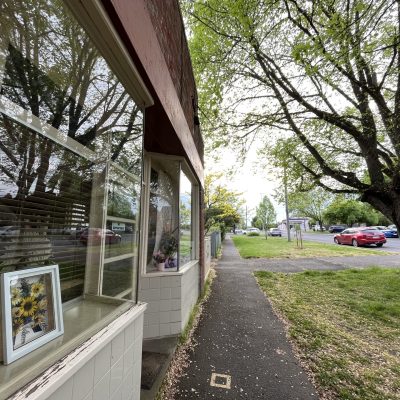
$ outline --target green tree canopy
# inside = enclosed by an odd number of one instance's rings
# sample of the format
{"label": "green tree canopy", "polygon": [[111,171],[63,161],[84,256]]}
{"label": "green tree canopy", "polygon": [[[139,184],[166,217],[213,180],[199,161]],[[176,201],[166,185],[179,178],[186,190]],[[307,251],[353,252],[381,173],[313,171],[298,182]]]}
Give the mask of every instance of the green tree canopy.
{"label": "green tree canopy", "polygon": [[240,193],[228,189],[219,182],[223,174],[210,174],[205,177],[205,233],[208,233],[213,227],[221,230],[223,235],[228,227],[232,227],[234,224],[239,223],[241,218],[239,210],[244,202],[240,197]]}
{"label": "green tree canopy", "polygon": [[369,205],[353,199],[346,199],[339,195],[327,208],[324,213],[324,217],[330,224],[341,223],[350,226],[357,224],[363,223],[369,226],[374,225],[388,225],[389,221],[380,213],[375,210]]}
{"label": "green tree canopy", "polygon": [[[324,213],[329,204],[333,201],[334,196],[330,193],[319,187],[316,187],[308,191],[303,192],[299,191],[294,191],[288,194],[288,201],[291,214],[294,215],[312,218],[316,222],[322,227],[324,224]],[[283,195],[279,193],[276,197],[280,203],[284,203]]]}
{"label": "green tree canopy", "polygon": [[[218,145],[249,143],[257,134],[266,145],[266,150],[279,167],[290,161],[288,172],[292,187],[310,188],[317,185],[336,193],[354,193],[400,226],[400,53],[399,48],[400,2],[383,0],[343,0],[321,1],[296,0],[195,0],[185,4],[191,31],[191,52],[200,94],[200,112],[204,132]],[[271,131],[276,133],[273,140]]]}
{"label": "green tree canopy", "polygon": [[276,212],[274,207],[271,201],[268,196],[264,196],[262,200],[256,209],[255,221],[257,225],[253,225],[261,229],[266,229],[276,225]]}

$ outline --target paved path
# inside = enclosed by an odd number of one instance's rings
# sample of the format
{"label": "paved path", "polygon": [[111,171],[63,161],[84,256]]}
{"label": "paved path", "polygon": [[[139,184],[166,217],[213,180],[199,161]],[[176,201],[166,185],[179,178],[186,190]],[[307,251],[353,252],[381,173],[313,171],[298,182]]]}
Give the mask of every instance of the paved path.
{"label": "paved path", "polygon": [[[281,322],[276,318],[264,295],[258,287],[249,267],[245,261],[241,259],[231,240],[224,241],[223,256],[219,262],[211,296],[205,307],[204,314],[195,335],[195,339],[198,343],[191,355],[191,364],[179,384],[176,399],[215,399],[312,400],[318,397],[306,374],[299,366],[293,355]],[[210,386],[212,372],[231,376],[231,389]],[[222,380],[217,379],[216,383],[226,383]]]}
{"label": "paved path", "polygon": [[[264,295],[258,287],[252,274],[253,270],[264,270],[288,272],[298,272],[306,269],[337,270],[353,267],[362,268],[372,265],[380,265],[390,267],[400,267],[400,256],[373,256],[321,258],[289,260],[241,259],[230,238],[224,242],[223,255],[217,266],[217,276],[214,282],[212,294],[204,309],[204,315],[195,334],[195,339],[198,343],[191,354],[191,364],[178,385],[178,393],[175,399],[222,399],[305,400],[318,399],[318,395],[293,355],[281,322],[277,319]],[[210,385],[212,372],[231,376],[231,389],[226,389]],[[221,378],[215,382],[224,384],[225,380]]]}

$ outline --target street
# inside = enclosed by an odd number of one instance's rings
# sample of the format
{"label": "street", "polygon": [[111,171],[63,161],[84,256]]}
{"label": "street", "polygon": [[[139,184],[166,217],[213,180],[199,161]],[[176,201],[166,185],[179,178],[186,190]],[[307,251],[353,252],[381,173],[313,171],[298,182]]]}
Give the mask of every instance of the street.
{"label": "street", "polygon": [[[330,233],[306,232],[302,232],[302,236],[303,240],[307,240],[319,242],[324,243],[329,243],[335,245],[333,239],[335,235]],[[368,248],[380,251],[385,251],[398,252],[400,253],[400,238],[386,238],[387,242],[383,247],[379,248],[375,246],[361,247],[362,248]],[[282,235],[286,237],[286,232],[283,230]],[[292,238],[295,239],[295,235],[292,231]]]}

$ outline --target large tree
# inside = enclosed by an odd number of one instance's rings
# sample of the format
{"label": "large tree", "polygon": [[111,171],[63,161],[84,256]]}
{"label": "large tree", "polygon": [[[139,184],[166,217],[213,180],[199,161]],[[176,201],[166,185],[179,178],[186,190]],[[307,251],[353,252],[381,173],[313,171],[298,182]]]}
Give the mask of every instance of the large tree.
{"label": "large tree", "polygon": [[324,217],[330,224],[340,223],[350,225],[363,223],[370,226],[373,225],[387,225],[391,223],[380,213],[372,209],[370,205],[358,201],[353,199],[347,199],[342,196],[338,196],[327,208],[324,213]]}
{"label": "large tree", "polygon": [[243,201],[240,196],[240,193],[230,190],[220,182],[222,174],[210,174],[205,177],[204,189],[205,191],[205,233],[208,233],[213,227],[221,230],[223,237],[228,226],[231,227],[240,222],[240,208],[243,204]]}
{"label": "large tree", "polygon": [[275,226],[276,222],[276,212],[274,207],[271,201],[268,196],[264,196],[262,200],[256,209],[256,221],[259,225],[258,227],[263,229],[267,229],[273,226]]}
{"label": "large tree", "polygon": [[[370,204],[400,226],[400,28],[400,0],[198,0],[185,3],[191,34],[191,50],[201,96],[199,103],[204,131],[214,138],[214,142],[222,145],[252,139],[256,133],[271,147],[277,147],[268,153],[274,156],[277,166],[288,166],[289,183],[305,188],[318,185],[332,192],[357,194],[361,200]],[[279,141],[272,140],[271,131],[277,131]]]}

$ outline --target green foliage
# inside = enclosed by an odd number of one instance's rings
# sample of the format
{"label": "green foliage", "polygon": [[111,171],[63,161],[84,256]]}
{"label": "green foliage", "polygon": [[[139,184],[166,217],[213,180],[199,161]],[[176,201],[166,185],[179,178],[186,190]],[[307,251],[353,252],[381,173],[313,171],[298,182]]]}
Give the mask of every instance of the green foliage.
{"label": "green foliage", "polygon": [[268,196],[264,196],[262,200],[256,209],[256,213],[255,220],[256,225],[253,225],[261,229],[267,229],[276,225],[276,212],[274,207]]}
{"label": "green foliage", "polygon": [[248,232],[247,235],[249,237],[255,236],[259,236],[261,235],[257,232]]}
{"label": "green foliage", "polygon": [[[291,214],[310,218],[321,226],[324,226],[324,212],[325,210],[333,199],[332,194],[319,187],[315,187],[307,191],[294,191],[288,194],[288,201]],[[284,201],[282,193],[277,192],[276,197],[282,204]]]}
{"label": "green foliage", "polygon": [[339,196],[328,206],[324,213],[324,217],[328,223],[332,224],[339,223],[346,224],[349,226],[356,224],[363,223],[370,226],[373,225],[388,225],[388,220],[383,215],[375,210],[369,205],[353,199],[349,199]]}
{"label": "green foliage", "polygon": [[190,30],[190,48],[200,95],[199,105],[203,131],[214,147],[231,146],[238,151],[246,150],[256,137],[264,144],[263,157],[274,172],[280,173],[282,168],[287,167],[289,192],[309,190],[316,185],[335,193],[353,193],[400,225],[400,216],[396,206],[400,201],[396,182],[400,181],[400,125],[397,120],[400,107],[398,33],[400,3],[383,0],[339,0],[327,3],[323,1],[255,0],[194,0],[183,4]]}
{"label": "green foliage", "polygon": [[240,197],[240,193],[228,190],[227,188],[219,183],[219,180],[222,176],[222,174],[210,174],[205,177],[205,232],[207,233],[214,229],[220,230],[223,238],[228,227],[232,227],[234,224],[239,223],[241,218],[239,210],[244,201]]}

